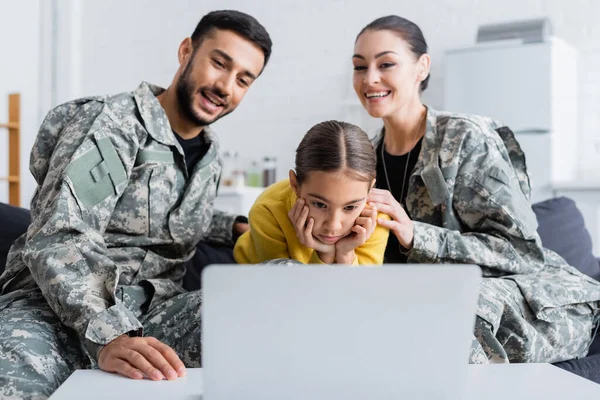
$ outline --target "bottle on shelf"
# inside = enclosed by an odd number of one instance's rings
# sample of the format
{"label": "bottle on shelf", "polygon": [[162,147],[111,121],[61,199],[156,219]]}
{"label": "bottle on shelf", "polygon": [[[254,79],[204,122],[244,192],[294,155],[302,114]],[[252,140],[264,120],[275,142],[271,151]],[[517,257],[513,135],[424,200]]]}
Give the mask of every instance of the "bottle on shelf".
{"label": "bottle on shelf", "polygon": [[276,182],[276,157],[263,157],[263,187],[267,187]]}
{"label": "bottle on shelf", "polygon": [[257,161],[253,160],[250,165],[247,171],[246,176],[246,185],[250,187],[262,187],[262,171]]}
{"label": "bottle on shelf", "polygon": [[221,185],[226,186],[233,186],[233,160],[232,156],[230,152],[226,150],[222,153],[222,157],[223,165],[221,173]]}
{"label": "bottle on shelf", "polygon": [[241,169],[237,169],[233,171],[233,186],[238,187],[244,187],[245,185],[245,173],[246,172]]}

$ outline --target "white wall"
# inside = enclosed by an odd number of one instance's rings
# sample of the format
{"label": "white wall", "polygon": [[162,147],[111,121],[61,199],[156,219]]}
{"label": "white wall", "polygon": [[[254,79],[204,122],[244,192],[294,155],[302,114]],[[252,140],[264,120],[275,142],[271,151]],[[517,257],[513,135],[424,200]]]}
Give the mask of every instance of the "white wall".
{"label": "white wall", "polygon": [[[21,92],[21,175],[22,179],[21,200],[21,206],[27,206],[35,188],[35,183],[29,172],[28,166],[29,160],[29,153],[33,143],[37,129],[45,111],[41,110],[39,104],[40,82],[40,53],[41,30],[40,17],[41,7],[39,1],[35,0],[26,1],[0,1],[0,71],[0,124],[8,121],[8,94],[14,92]],[[8,175],[8,131],[0,128],[0,176],[4,177]],[[6,202],[8,198],[8,183],[0,181],[0,201]]]}
{"label": "white wall", "polygon": [[[600,136],[595,132],[600,123],[600,27],[596,20],[600,12],[600,2],[588,0],[543,0],[486,1],[482,0],[414,1],[380,0],[367,3],[363,0],[305,1],[275,0],[188,1],[184,0],[90,0],[81,5],[81,50],[80,95],[110,93],[133,89],[142,79],[168,86],[177,66],[176,52],[179,42],[192,31],[201,16],[212,9],[234,8],[250,13],[266,26],[274,42],[273,57],[264,74],[257,82],[237,111],[215,125],[225,148],[239,151],[248,158],[274,154],[278,156],[278,177],[284,177],[293,162],[294,149],[305,131],[313,124],[325,119],[338,118],[360,122],[365,113],[359,109],[344,109],[342,103],[351,96],[350,79],[352,46],[355,36],[362,27],[376,17],[392,13],[407,17],[420,25],[430,45],[433,65],[430,87],[423,97],[432,107],[443,107],[442,75],[445,49],[473,44],[478,24],[548,16],[554,25],[556,34],[580,49],[580,163],[579,168],[591,176],[600,166]],[[371,122],[365,127],[371,130],[375,125]],[[72,75],[64,74],[64,78],[73,80]]]}
{"label": "white wall", "polygon": [[[443,75],[444,53],[447,49],[474,44],[478,24],[549,16],[557,34],[580,50],[579,93],[580,132],[573,132],[574,139],[579,138],[579,169],[592,177],[600,168],[600,75],[600,25],[596,22],[600,11],[600,2],[592,0],[427,0],[421,1],[375,0],[368,2],[361,0],[218,0],[47,0],[39,7],[37,1],[8,0],[0,3],[0,16],[9,11],[14,13],[0,24],[0,46],[20,55],[14,64],[0,63],[0,95],[12,88],[22,91],[29,102],[23,105],[26,132],[23,142],[23,164],[26,165],[35,129],[49,106],[78,96],[111,93],[134,89],[143,80],[168,86],[177,67],[176,51],[181,39],[190,35],[202,14],[214,9],[234,8],[250,13],[266,26],[274,41],[274,52],[270,63],[237,111],[215,125],[225,148],[239,151],[248,158],[274,154],[278,156],[278,178],[284,177],[293,163],[294,150],[305,131],[313,124],[325,119],[338,118],[356,122],[363,122],[364,110],[341,106],[351,95],[351,57],[354,37],[362,27],[376,17],[392,13],[407,17],[420,25],[429,43],[433,60],[432,79],[423,99],[433,107],[443,107]],[[57,5],[58,9],[54,15],[56,64],[52,73],[57,77],[50,85],[43,83],[49,65],[37,71],[36,39],[40,54],[46,54],[50,45],[38,37],[37,19],[34,15],[49,4]],[[36,92],[36,70],[42,81],[41,87],[54,88],[50,94],[41,89],[39,102],[31,101]],[[26,169],[26,179],[23,197],[26,202],[34,190]],[[371,121],[363,126],[370,131],[376,125]],[[4,97],[0,96],[0,112],[4,112]],[[50,13],[43,13],[42,23],[48,20]],[[19,37],[19,41],[4,39],[8,37]],[[44,110],[37,114],[35,106]]]}

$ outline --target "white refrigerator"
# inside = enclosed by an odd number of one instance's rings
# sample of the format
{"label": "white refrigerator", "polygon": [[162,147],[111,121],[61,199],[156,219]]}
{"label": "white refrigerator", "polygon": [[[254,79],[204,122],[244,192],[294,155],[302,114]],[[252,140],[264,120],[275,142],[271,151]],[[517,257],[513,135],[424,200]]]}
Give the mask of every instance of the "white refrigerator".
{"label": "white refrigerator", "polygon": [[444,109],[451,111],[484,115],[500,121],[512,129],[525,152],[527,165],[532,183],[532,203],[552,197],[552,182],[567,181],[574,178],[577,168],[577,56],[575,49],[558,38],[551,38],[544,42],[526,43],[519,41],[506,41],[482,43],[466,48],[450,50],[445,54],[444,91]]}

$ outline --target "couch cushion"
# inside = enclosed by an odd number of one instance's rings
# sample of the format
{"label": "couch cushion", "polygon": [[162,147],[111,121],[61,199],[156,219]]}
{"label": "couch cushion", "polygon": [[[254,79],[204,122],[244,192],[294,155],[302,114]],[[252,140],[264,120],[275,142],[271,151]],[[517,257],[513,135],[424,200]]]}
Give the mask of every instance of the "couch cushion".
{"label": "couch cushion", "polygon": [[600,383],[600,354],[596,354],[596,355],[585,357],[581,359],[570,360],[553,364],[560,368],[590,380],[597,383]]}
{"label": "couch cushion", "polygon": [[0,203],[0,219],[1,223],[0,228],[0,274],[4,271],[7,255],[12,244],[18,237],[25,233],[30,223],[30,214],[28,210],[12,206],[4,203]]}
{"label": "couch cushion", "polygon": [[598,261],[592,254],[592,242],[591,237],[585,226],[583,216],[572,199],[560,197],[547,200],[533,205],[533,210],[537,216],[538,224],[538,232],[541,238],[543,246],[558,253],[571,265],[589,276],[600,279],[600,267]]}

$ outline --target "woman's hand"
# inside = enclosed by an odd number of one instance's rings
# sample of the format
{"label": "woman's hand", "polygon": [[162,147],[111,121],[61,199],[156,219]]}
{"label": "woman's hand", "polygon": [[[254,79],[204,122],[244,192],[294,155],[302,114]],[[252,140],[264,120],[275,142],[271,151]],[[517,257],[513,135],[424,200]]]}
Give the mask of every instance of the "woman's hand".
{"label": "woman's hand", "polygon": [[304,199],[298,199],[292,208],[288,213],[288,216],[295,228],[296,234],[301,244],[318,252],[319,258],[326,263],[333,263],[335,255],[335,245],[330,245],[322,243],[315,239],[313,235],[314,219],[308,217],[309,209]]}
{"label": "woman's hand", "polygon": [[355,249],[365,243],[374,231],[377,224],[377,208],[372,205],[367,205],[361,212],[360,216],[356,219],[355,224],[352,229],[352,233],[335,243],[336,254],[335,252],[335,259],[336,263],[347,264],[352,264],[355,257]]}
{"label": "woman's hand", "polygon": [[390,229],[396,236],[401,246],[408,250],[412,249],[414,241],[414,225],[399,202],[393,196],[388,190],[372,188],[370,192],[368,201],[381,212],[389,215],[393,220],[378,219],[378,224]]}

